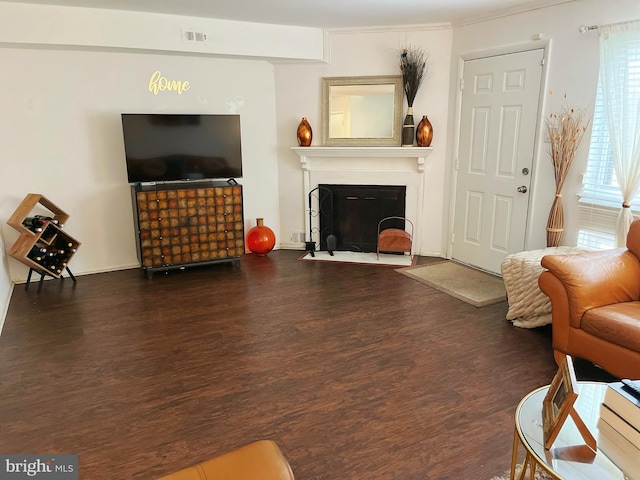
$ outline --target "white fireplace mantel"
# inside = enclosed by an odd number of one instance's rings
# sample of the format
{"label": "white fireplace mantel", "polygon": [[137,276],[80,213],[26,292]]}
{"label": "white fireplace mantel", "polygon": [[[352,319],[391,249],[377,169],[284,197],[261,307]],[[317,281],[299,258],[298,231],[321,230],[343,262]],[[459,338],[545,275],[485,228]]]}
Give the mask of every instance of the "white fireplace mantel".
{"label": "white fireplace mantel", "polygon": [[[320,183],[318,177],[325,179],[326,183],[381,184],[404,184],[407,188],[407,217],[413,221],[416,227],[413,245],[413,253],[420,252],[421,225],[423,216],[424,196],[424,176],[426,159],[433,149],[432,147],[385,147],[378,146],[366,147],[334,147],[312,146],[310,147],[292,147],[291,150],[298,154],[303,172],[303,189],[305,196]],[[305,214],[306,231],[310,231],[312,227],[310,218]],[[328,176],[338,181],[332,182],[326,180]]]}
{"label": "white fireplace mantel", "polygon": [[421,173],[424,172],[424,165],[426,157],[432,152],[433,147],[332,147],[313,146],[309,147],[292,147],[292,150],[300,156],[301,165],[303,170],[309,170],[310,166],[310,159],[314,157],[319,158],[382,158],[386,159],[395,158],[407,158],[416,159],[417,171]]}

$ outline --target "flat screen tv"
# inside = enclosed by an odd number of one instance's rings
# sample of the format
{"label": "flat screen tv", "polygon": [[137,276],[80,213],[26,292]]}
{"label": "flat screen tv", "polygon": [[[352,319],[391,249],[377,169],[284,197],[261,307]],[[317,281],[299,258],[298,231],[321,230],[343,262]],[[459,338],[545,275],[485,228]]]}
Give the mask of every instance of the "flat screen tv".
{"label": "flat screen tv", "polygon": [[137,114],[122,113],[122,122],[127,173],[129,183],[163,182],[212,179],[229,179],[242,177],[241,131],[239,115],[227,114]]}

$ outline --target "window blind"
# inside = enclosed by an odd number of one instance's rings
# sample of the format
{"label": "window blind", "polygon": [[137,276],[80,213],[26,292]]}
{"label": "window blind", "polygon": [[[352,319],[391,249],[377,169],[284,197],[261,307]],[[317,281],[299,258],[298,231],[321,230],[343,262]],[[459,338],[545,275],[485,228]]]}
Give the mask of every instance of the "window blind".
{"label": "window blind", "polygon": [[613,248],[615,244],[615,234],[618,212],[617,208],[592,204],[579,203],[578,208],[578,232],[577,245],[584,248],[597,250]]}

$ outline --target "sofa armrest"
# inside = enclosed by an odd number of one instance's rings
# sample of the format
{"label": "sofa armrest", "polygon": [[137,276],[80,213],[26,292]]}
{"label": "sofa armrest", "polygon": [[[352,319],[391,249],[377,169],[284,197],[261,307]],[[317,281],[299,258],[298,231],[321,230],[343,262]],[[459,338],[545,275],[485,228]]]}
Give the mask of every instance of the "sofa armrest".
{"label": "sofa armrest", "polygon": [[[562,352],[568,352],[570,327],[577,325],[572,325],[570,316],[567,292],[560,280],[553,274],[548,271],[543,271],[538,278],[538,284],[541,290],[550,298],[552,307],[552,341],[554,350]],[[577,321],[579,327],[579,318]]]}
{"label": "sofa armrest", "polygon": [[[640,300],[640,262],[636,256],[627,249],[619,249],[587,252],[571,255],[548,255],[542,258],[541,264],[549,273],[557,278],[560,282],[552,284],[543,278],[539,280],[540,288],[551,298],[552,308],[556,308],[554,298],[560,285],[565,291],[569,321],[573,327],[579,328],[581,319],[585,311],[598,307],[612,304]],[[562,297],[558,296],[558,304],[562,301]]]}
{"label": "sofa armrest", "polygon": [[193,466],[163,477],[158,480],[201,480],[214,479],[237,480],[295,480],[289,464],[276,444],[269,440],[260,440]]}

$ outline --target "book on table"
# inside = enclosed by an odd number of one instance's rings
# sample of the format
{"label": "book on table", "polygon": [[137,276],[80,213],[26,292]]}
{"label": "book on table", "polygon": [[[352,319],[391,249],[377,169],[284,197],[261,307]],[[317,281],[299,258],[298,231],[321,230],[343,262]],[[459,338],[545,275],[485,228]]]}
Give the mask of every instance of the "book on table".
{"label": "book on table", "polygon": [[637,449],[640,449],[640,431],[635,428],[625,420],[603,403],[600,406],[600,419],[614,429],[627,440]]}
{"label": "book on table", "polygon": [[624,472],[626,478],[630,480],[640,480],[640,449],[637,448],[617,431],[601,418],[597,423],[597,427],[599,432],[598,439],[598,450],[604,454],[608,459]]}
{"label": "book on table", "polygon": [[640,399],[635,396],[624,386],[622,382],[614,382],[608,384],[603,402],[608,408],[614,412],[637,430],[640,430]]}

